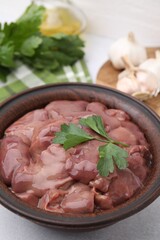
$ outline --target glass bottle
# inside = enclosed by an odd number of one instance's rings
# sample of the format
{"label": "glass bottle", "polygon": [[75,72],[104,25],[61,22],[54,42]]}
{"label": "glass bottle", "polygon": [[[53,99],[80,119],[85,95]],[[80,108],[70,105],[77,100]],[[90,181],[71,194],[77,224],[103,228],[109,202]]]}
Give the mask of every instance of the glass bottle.
{"label": "glass bottle", "polygon": [[46,9],[46,11],[44,15],[44,18],[40,27],[40,31],[45,35],[49,35],[47,36],[53,35],[57,33],[72,34],[78,34],[84,31],[84,30],[86,26],[86,18],[84,14],[79,8],[69,1],[65,0],[35,0],[32,2],[39,5],[43,5]]}

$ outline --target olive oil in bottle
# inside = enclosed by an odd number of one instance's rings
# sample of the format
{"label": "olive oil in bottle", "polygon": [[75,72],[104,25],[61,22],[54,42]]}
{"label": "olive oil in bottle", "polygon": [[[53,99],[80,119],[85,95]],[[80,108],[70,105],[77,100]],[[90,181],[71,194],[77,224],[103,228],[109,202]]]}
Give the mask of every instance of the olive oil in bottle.
{"label": "olive oil in bottle", "polygon": [[57,33],[72,34],[76,34],[80,32],[81,28],[81,22],[74,14],[69,8],[61,7],[56,7],[54,8],[46,9],[45,15],[41,25],[40,28],[41,33],[45,35],[53,35]]}

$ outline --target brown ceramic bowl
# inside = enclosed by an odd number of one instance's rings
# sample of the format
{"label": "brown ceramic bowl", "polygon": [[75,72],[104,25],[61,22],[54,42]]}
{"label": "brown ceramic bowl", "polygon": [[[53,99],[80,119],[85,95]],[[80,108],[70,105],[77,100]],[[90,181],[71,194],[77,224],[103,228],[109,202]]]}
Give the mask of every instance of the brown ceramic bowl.
{"label": "brown ceramic bowl", "polygon": [[110,225],[134,214],[146,207],[156,199],[160,194],[160,119],[156,114],[142,103],[118,91],[96,85],[82,84],[63,84],[58,84],[43,86],[26,91],[10,99],[2,104],[0,108],[0,138],[2,137],[6,128],[17,119],[26,113],[37,108],[42,108],[51,101],[61,99],[74,100],[99,101],[107,105],[108,107],[121,109],[127,112],[131,116],[133,121],[138,125],[145,134],[146,137],[151,146],[151,150],[153,155],[153,164],[151,172],[145,184],[144,188],[128,201],[111,210],[96,214],[77,215],[52,213],[47,212],[30,206],[20,200],[13,194],[9,190],[1,180],[0,185],[0,203],[15,213],[35,222],[49,227],[53,227],[69,229],[90,229],[94,229]]}

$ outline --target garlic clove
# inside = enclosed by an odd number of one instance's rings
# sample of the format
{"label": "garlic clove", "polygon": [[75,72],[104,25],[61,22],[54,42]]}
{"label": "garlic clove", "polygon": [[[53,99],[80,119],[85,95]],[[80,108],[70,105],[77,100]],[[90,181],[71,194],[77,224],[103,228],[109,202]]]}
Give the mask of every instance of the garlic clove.
{"label": "garlic clove", "polygon": [[118,76],[118,80],[119,80],[125,77],[129,77],[128,76],[130,72],[127,70],[125,70],[121,72]]}
{"label": "garlic clove", "polygon": [[137,81],[133,81],[128,75],[128,77],[124,77],[118,80],[116,87],[117,89],[121,91],[129,94],[133,94],[134,92],[138,92],[140,91],[140,87]]}
{"label": "garlic clove", "polygon": [[159,85],[158,79],[157,79],[156,75],[151,72],[146,70],[147,71],[139,69],[136,73],[136,76],[138,83],[139,81],[141,92],[149,92],[151,94],[158,89]]}
{"label": "garlic clove", "polygon": [[122,57],[127,55],[131,62],[136,66],[137,66],[143,62],[147,59],[147,56],[146,49],[142,46],[136,41],[134,36],[133,33],[129,33],[127,37],[118,39],[117,41],[113,43],[110,49],[109,54],[110,59],[113,65],[116,69],[124,69],[125,67],[125,65],[122,59]]}

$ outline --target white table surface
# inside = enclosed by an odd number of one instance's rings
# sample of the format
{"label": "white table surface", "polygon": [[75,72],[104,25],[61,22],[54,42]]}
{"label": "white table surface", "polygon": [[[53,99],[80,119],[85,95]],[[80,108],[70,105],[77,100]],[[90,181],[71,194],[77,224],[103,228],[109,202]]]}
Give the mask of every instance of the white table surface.
{"label": "white table surface", "polygon": [[[45,228],[35,224],[14,214],[6,209],[0,205],[0,240],[58,240],[98,240],[96,239],[103,240],[160,240],[160,197],[156,201],[146,208],[137,214],[107,228],[91,232],[78,232],[64,231]],[[108,49],[112,41],[112,40],[107,38],[89,34],[85,34],[84,38],[86,42],[86,56],[85,56],[88,67],[92,77],[95,80],[97,72],[101,65],[106,61]],[[0,22],[9,21],[14,20],[30,1],[28,0],[22,0],[24,1],[17,0],[13,1],[9,0],[0,0]]]}

